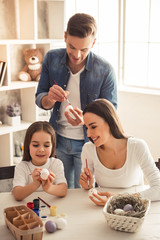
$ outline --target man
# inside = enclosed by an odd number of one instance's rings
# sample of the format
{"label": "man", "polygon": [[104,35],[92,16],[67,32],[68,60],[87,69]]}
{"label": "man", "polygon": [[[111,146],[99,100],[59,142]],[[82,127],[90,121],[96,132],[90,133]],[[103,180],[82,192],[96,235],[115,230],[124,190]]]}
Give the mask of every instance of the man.
{"label": "man", "polygon": [[[105,98],[112,102],[116,108],[117,106],[117,88],[115,74],[111,65],[103,59],[91,52],[96,40],[96,34],[97,28],[95,19],[90,15],[81,13],[77,13],[70,18],[67,27],[64,37],[66,45],[65,49],[50,50],[46,55],[44,59],[41,75],[36,95],[36,104],[43,109],[53,109],[50,121],[56,132],[57,138],[56,157],[62,160],[64,166],[65,174],[69,188],[80,188],[79,181],[81,170],[81,152],[83,144],[88,141],[84,127],[81,112],[87,104],[98,98]],[[74,110],[70,110],[76,118],[72,118],[69,113],[65,113],[65,107],[69,103],[65,100],[69,100],[74,108]]]}

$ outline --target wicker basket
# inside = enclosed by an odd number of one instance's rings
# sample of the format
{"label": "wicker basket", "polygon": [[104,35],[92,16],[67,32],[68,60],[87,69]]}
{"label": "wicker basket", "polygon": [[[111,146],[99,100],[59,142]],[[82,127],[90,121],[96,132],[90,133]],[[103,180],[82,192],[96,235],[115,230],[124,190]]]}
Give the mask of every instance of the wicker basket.
{"label": "wicker basket", "polygon": [[5,221],[7,226],[10,230],[15,238],[18,240],[41,240],[43,235],[43,223],[36,213],[24,205],[19,205],[21,206],[15,206],[4,209],[4,213]]}
{"label": "wicker basket", "polygon": [[[145,217],[148,212],[150,205],[150,201],[147,199],[143,199],[130,194],[120,194],[122,195],[114,196],[110,197],[103,209],[103,213],[107,222],[108,226],[115,230],[127,232],[135,232],[139,229],[143,222]],[[128,211],[129,212],[124,212],[123,215],[118,215],[114,213],[114,210],[118,208],[119,209],[123,209],[123,207],[127,204],[132,204],[134,212]]]}

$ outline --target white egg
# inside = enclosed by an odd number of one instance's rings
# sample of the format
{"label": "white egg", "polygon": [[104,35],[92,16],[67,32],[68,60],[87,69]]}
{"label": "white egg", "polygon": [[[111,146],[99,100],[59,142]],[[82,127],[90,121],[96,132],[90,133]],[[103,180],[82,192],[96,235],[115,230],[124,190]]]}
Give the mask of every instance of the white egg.
{"label": "white egg", "polygon": [[118,215],[124,215],[124,210],[120,209],[119,210],[118,208],[114,210],[114,213]]}
{"label": "white egg", "polygon": [[74,119],[76,119],[74,115],[70,112],[70,109],[73,109],[72,104],[71,106],[70,104],[65,107],[65,112],[68,112],[70,116]]}
{"label": "white egg", "polygon": [[92,193],[97,194],[97,190],[95,188],[91,188],[88,192],[88,195],[94,197],[93,195],[94,194]]}
{"label": "white egg", "polygon": [[57,229],[64,229],[65,228],[67,224],[67,220],[63,218],[59,218],[55,220],[56,225]]}
{"label": "white egg", "polygon": [[40,171],[40,176],[43,180],[47,180],[49,175],[49,171],[46,169],[42,169],[41,173]]}

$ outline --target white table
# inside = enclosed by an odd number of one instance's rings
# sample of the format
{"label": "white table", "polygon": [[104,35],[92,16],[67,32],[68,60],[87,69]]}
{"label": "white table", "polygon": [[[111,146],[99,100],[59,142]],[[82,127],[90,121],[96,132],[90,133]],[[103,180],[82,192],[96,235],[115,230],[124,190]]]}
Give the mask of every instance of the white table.
{"label": "white table", "polygon": [[[67,216],[67,221],[68,223],[65,229],[61,230],[58,230],[54,233],[48,233],[44,229],[43,239],[50,240],[48,239],[61,240],[107,240],[105,239],[112,240],[133,240],[153,240],[160,239],[160,202],[152,202],[149,212],[144,221],[143,225],[137,233],[129,233],[121,232],[113,230],[108,227],[102,212],[102,207],[97,206],[92,203],[88,196],[88,191],[81,189],[69,189],[66,197],[62,198],[58,198],[47,194],[44,192],[36,192],[31,195],[24,200],[20,202],[15,201],[11,193],[0,193],[0,204],[1,208],[0,215],[0,240],[13,240],[14,238],[10,231],[8,229],[5,224],[3,213],[3,209],[8,207],[20,205],[26,205],[27,202],[31,201],[39,196],[52,206],[57,206],[58,213],[65,213]],[[134,192],[138,191],[139,187],[134,187],[126,191],[129,192]],[[118,192],[125,192],[121,189],[108,189],[109,191]],[[48,220],[52,219],[51,216]]]}

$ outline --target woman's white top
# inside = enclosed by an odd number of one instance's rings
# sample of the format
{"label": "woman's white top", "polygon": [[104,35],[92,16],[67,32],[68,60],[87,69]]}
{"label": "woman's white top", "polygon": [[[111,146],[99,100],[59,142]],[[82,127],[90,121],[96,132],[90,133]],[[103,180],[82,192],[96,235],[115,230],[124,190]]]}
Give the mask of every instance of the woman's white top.
{"label": "woman's white top", "polygon": [[109,169],[102,164],[99,159],[97,154],[95,145],[91,142],[86,143],[83,147],[81,156],[82,160],[82,171],[86,167],[86,163],[85,159],[87,159],[88,167],[91,171],[95,178],[96,183],[101,187],[122,188],[128,188],[136,185],[140,185],[144,184],[144,177],[150,187],[150,188],[140,193],[142,197],[146,197],[153,201],[160,200],[160,172],[156,166],[153,158],[152,157],[148,147],[145,141],[141,139],[138,139],[131,137],[127,141],[127,153],[126,160],[123,166],[119,169]]}
{"label": "woman's white top", "polygon": [[[50,157],[52,158],[48,158],[48,160],[45,164],[41,166],[37,166],[33,165],[31,161],[21,161],[15,168],[15,170],[13,182],[13,188],[16,186],[25,186],[32,182],[33,182],[32,175],[31,175],[35,168],[38,167],[43,169],[47,169],[55,174],[55,179],[53,183],[53,184],[66,183],[66,179],[64,175],[64,169],[62,161],[56,158]],[[36,190],[39,191],[43,191],[42,186],[41,186]]]}

